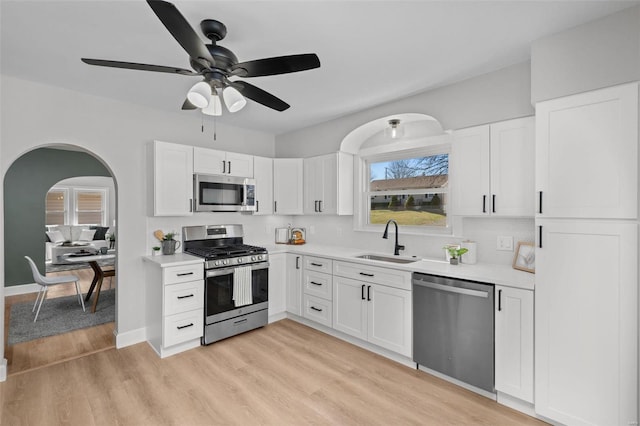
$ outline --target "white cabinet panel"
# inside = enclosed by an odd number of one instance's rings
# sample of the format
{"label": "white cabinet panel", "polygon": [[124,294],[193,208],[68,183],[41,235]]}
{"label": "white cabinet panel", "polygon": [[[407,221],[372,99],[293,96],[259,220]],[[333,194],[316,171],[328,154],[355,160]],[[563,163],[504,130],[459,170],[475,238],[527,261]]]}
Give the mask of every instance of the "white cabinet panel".
{"label": "white cabinet panel", "polygon": [[317,322],[328,327],[332,327],[332,303],[331,301],[306,294],[303,294],[303,316],[306,318]]}
{"label": "white cabinet panel", "polygon": [[353,155],[339,152],[331,154],[304,159],[304,214],[328,214],[349,215],[353,214]]}
{"label": "white cabinet panel", "polygon": [[269,215],[273,214],[273,159],[262,157],[254,157],[254,178],[256,182],[255,192],[256,202],[256,210],[253,215]]}
{"label": "white cabinet panel", "polygon": [[304,293],[331,300],[332,298],[332,275],[328,274],[311,271],[304,271],[303,277]]}
{"label": "white cabinet panel", "polygon": [[599,218],[637,218],[638,148],[638,85],[634,83],[595,91],[539,103],[536,106],[536,190],[542,203],[542,216],[550,217]]}
{"label": "white cabinet panel", "polygon": [[361,281],[340,277],[334,277],[333,318],[333,325],[335,329],[367,341],[367,307],[365,294],[367,284]]}
{"label": "white cabinet panel", "polygon": [[193,148],[190,146],[154,141],[153,149],[154,173],[154,216],[187,216],[192,215],[193,179]]}
{"label": "white cabinet panel", "polygon": [[635,223],[607,221],[569,221],[561,219],[539,219],[536,224],[542,227],[540,247],[536,249],[535,327],[535,408],[537,413],[564,424],[625,425],[638,423],[638,229]]}
{"label": "white cabinet panel", "polygon": [[333,260],[320,257],[312,256],[304,256],[304,270],[310,270],[327,274],[332,274],[333,265]]}
{"label": "white cabinet panel", "polygon": [[253,178],[253,156],[249,155],[197,147],[193,147],[193,167],[195,173],[199,173],[217,175],[224,175]]}
{"label": "white cabinet panel", "polygon": [[164,290],[164,315],[167,316],[177,313],[194,310],[201,310],[204,305],[204,280],[202,280],[169,285],[165,285]]}
{"label": "white cabinet panel", "polygon": [[274,190],[274,213],[281,215],[303,214],[303,159],[287,159],[273,159],[273,166]]}
{"label": "white cabinet panel", "polygon": [[453,135],[451,149],[450,170],[452,190],[452,210],[454,215],[477,215],[488,214],[490,210],[489,204],[490,186],[490,153],[489,149],[490,139],[490,130],[488,125],[484,125],[455,131]]}
{"label": "white cabinet panel", "polygon": [[167,348],[171,346],[201,337],[203,333],[203,312],[201,307],[199,310],[190,311],[169,316],[164,317],[163,336],[163,347]]}
{"label": "white cabinet panel", "polygon": [[268,312],[269,316],[280,314],[286,311],[287,299],[287,285],[286,281],[287,277],[287,256],[285,253],[269,254],[269,271],[268,276],[269,280],[268,307]]}
{"label": "white cabinet panel", "polygon": [[299,316],[302,316],[302,260],[303,260],[301,255],[291,254],[287,254],[286,304],[286,311]]}
{"label": "white cabinet panel", "polygon": [[534,301],[533,291],[500,286],[495,286],[496,297],[495,310],[495,386],[496,390],[533,404],[534,374]]}
{"label": "white cabinet panel", "polygon": [[412,355],[412,332],[411,295],[410,291],[375,284],[367,287],[368,340],[372,343],[409,357]]}

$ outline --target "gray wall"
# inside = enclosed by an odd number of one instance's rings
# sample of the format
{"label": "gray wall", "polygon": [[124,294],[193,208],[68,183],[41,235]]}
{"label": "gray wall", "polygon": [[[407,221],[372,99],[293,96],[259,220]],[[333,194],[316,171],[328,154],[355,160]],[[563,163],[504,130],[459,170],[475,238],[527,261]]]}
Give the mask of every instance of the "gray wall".
{"label": "gray wall", "polygon": [[389,103],[294,132],[276,136],[276,157],[306,157],[338,151],[343,138],[353,130],[370,121],[393,114],[408,113],[422,113],[435,117],[442,125],[444,129],[457,129],[514,118],[533,115],[534,111],[530,102],[530,62],[524,62],[503,69]]}
{"label": "gray wall", "polygon": [[77,176],[111,176],[108,170],[95,157],[83,152],[41,148],[27,153],[14,162],[5,175],[4,184],[4,194],[5,198],[4,209],[5,247],[4,255],[5,269],[5,286],[33,283],[33,277],[23,256],[28,255],[34,260],[43,274],[45,270],[45,199],[47,191],[55,184],[61,180]]}
{"label": "gray wall", "polygon": [[531,84],[531,97],[532,103],[633,81],[640,80],[640,5],[609,16],[539,40],[532,44],[531,59],[532,63]]}

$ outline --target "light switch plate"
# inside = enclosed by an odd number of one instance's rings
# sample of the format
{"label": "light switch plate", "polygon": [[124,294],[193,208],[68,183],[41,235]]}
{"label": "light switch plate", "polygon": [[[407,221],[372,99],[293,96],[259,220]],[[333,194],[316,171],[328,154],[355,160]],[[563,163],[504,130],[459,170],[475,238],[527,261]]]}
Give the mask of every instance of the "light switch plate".
{"label": "light switch plate", "polygon": [[508,251],[513,251],[513,237],[511,236],[498,236],[497,239],[497,250]]}

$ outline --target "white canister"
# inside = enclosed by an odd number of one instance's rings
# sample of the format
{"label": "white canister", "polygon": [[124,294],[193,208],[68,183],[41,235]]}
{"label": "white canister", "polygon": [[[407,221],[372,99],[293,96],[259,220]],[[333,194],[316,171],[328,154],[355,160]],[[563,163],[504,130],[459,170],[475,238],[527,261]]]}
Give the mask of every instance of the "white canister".
{"label": "white canister", "polygon": [[466,264],[476,264],[477,260],[477,247],[476,242],[470,241],[461,241],[461,248],[465,248],[469,251],[462,255],[461,261]]}

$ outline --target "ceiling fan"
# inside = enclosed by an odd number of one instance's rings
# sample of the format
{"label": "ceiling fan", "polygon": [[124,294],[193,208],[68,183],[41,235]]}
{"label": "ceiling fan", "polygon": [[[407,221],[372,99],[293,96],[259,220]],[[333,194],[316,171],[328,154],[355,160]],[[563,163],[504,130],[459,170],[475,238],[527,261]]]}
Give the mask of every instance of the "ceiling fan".
{"label": "ceiling fan", "polygon": [[299,54],[239,62],[234,52],[216,43],[226,36],[227,30],[224,24],[216,20],[208,19],[201,21],[200,27],[204,35],[212,42],[205,45],[184,17],[172,3],[160,0],[146,0],[149,5],[167,29],[189,55],[192,70],[173,67],[107,60],[82,58],[83,62],[91,65],[194,76],[202,76],[203,80],[197,83],[190,89],[182,106],[183,111],[201,108],[203,113],[211,115],[221,115],[220,91],[229,112],[236,112],[246,105],[245,97],[277,111],[284,111],[291,106],[275,96],[245,81],[230,81],[231,77],[243,78],[275,75],[308,70],[320,67],[320,61],[316,54]]}

